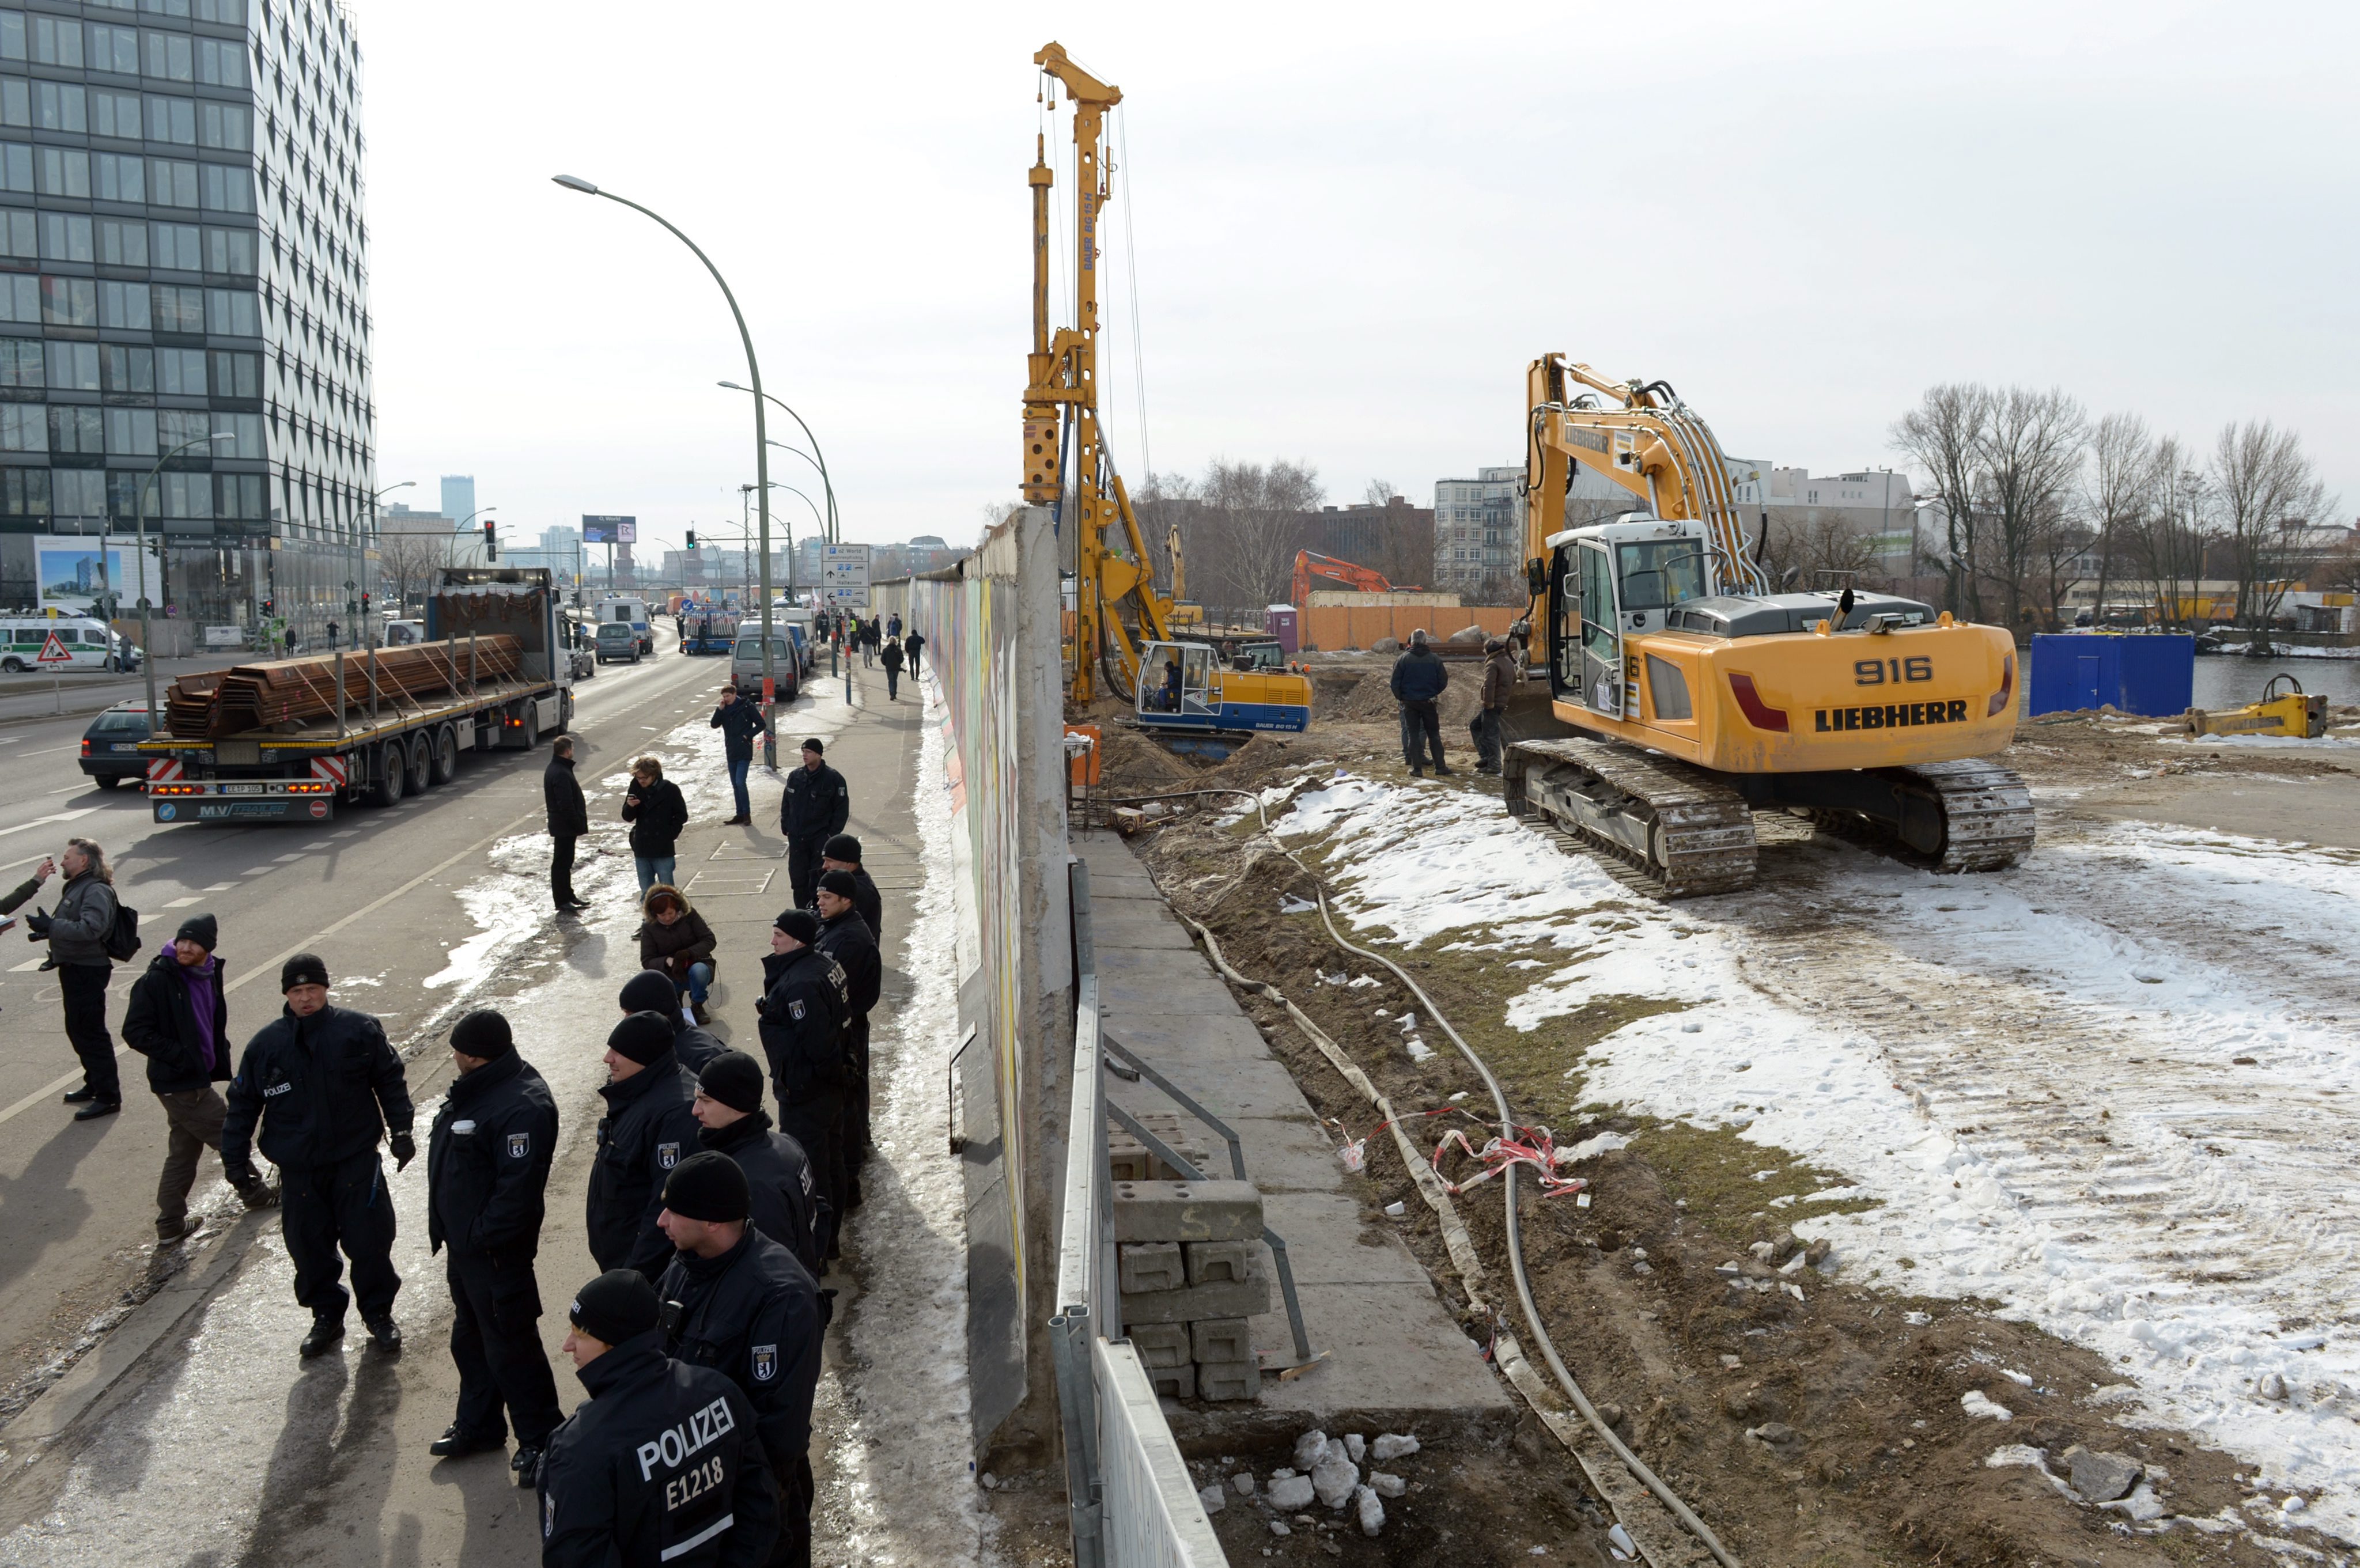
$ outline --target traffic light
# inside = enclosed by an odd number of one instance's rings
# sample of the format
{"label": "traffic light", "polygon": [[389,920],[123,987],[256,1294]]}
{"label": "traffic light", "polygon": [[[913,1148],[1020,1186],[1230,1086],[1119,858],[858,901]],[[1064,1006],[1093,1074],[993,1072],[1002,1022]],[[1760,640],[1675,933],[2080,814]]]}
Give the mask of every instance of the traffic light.
{"label": "traffic light", "polygon": [[361,610],[366,614],[369,610],[371,599],[370,592],[365,591],[361,593],[360,600]]}
{"label": "traffic light", "polygon": [[697,548],[696,534],[691,529],[686,532],[685,547],[687,550],[694,551]]}
{"label": "traffic light", "polygon": [[497,523],[487,517],[483,524],[488,561],[497,561]]}
{"label": "traffic light", "polygon": [[263,618],[268,619],[275,616],[275,601],[270,598],[266,598],[260,602],[260,614]]}

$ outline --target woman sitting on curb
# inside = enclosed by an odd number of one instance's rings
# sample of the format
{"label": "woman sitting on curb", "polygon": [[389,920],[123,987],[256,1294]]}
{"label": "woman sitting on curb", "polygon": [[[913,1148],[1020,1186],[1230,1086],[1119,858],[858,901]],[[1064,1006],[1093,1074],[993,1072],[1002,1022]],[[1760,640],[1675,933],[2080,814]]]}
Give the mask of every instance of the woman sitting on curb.
{"label": "woman sitting on curb", "polygon": [[711,929],[677,887],[661,882],[650,887],[643,899],[643,922],[637,931],[642,967],[662,972],[688,995],[693,1018],[701,1026],[709,1019],[705,1004],[714,973],[716,940]]}

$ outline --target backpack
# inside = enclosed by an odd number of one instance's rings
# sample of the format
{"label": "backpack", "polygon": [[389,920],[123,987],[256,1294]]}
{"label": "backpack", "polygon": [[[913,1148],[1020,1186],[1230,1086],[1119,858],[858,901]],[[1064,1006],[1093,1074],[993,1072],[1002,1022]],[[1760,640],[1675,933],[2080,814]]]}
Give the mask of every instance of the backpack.
{"label": "backpack", "polygon": [[143,945],[137,932],[138,912],[118,898],[113,920],[102,941],[103,949],[110,960],[126,962],[133,958]]}

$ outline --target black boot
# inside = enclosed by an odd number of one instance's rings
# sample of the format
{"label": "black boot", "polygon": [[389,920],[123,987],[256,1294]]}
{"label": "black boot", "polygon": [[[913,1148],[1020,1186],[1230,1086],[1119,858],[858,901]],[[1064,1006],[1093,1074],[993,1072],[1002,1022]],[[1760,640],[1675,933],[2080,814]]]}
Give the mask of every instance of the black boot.
{"label": "black boot", "polygon": [[310,1359],[324,1354],[337,1345],[344,1335],[344,1323],[341,1316],[332,1319],[323,1317],[316,1318],[311,1329],[300,1346],[300,1356],[305,1359]]}
{"label": "black boot", "polygon": [[369,1321],[366,1327],[377,1348],[389,1355],[397,1355],[401,1351],[403,1342],[400,1330],[393,1319],[388,1315],[382,1318]]}

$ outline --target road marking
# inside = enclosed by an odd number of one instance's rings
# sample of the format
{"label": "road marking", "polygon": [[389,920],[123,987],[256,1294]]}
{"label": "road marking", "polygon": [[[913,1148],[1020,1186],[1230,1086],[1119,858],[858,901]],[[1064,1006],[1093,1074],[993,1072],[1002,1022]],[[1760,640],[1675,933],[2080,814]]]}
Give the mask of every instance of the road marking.
{"label": "road marking", "polygon": [[178,909],[196,904],[202,900],[202,895],[193,895],[169,901],[164,907],[168,909]]}
{"label": "road marking", "polygon": [[26,973],[38,969],[46,962],[46,958],[37,958],[12,967],[9,973]]}
{"label": "road marking", "polygon": [[57,794],[82,791],[93,787],[90,780],[86,779],[74,785],[46,792],[47,796],[53,796]]}
{"label": "road marking", "polygon": [[287,864],[301,860],[307,857],[300,851],[279,855],[273,857],[278,864]]}
{"label": "road marking", "polygon": [[[546,809],[538,807],[398,887],[341,919],[300,944],[269,957],[224,986],[224,992],[233,992],[265,974],[275,974],[281,964],[300,953],[311,951],[326,939],[407,894],[458,863],[478,855],[482,850],[539,815]],[[46,1102],[85,1076],[79,1067],[0,1111],[0,1126],[28,1109]],[[128,1046],[117,1046],[117,1058],[128,1054]],[[39,960],[18,968],[38,968]]]}
{"label": "road marking", "polygon": [[22,754],[26,758],[56,754],[61,752],[78,750],[79,743],[73,745],[55,747]]}
{"label": "road marking", "polygon": [[241,885],[235,882],[224,882],[208,886],[199,891],[209,893],[227,890]]}
{"label": "road marking", "polygon": [[326,850],[334,847],[331,841],[323,839],[308,844],[302,847],[307,852]]}
{"label": "road marking", "polygon": [[332,839],[344,839],[358,835],[361,830],[355,829],[349,829],[337,832],[330,835]]}
{"label": "road marking", "polygon": [[245,877],[254,877],[268,874],[276,869],[276,866],[266,866],[249,869],[240,874]]}
{"label": "road marking", "polygon": [[14,827],[0,829],[0,837],[54,823],[71,822],[95,812],[101,808],[91,807],[49,815]]}

